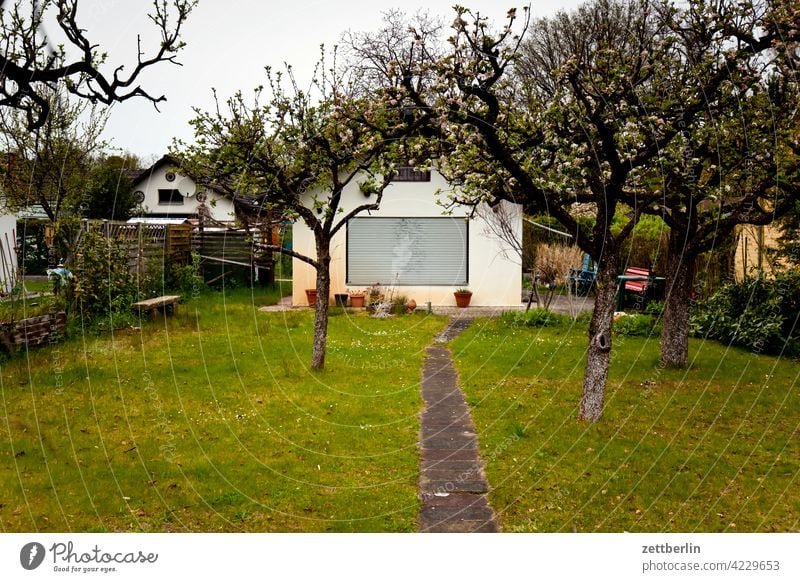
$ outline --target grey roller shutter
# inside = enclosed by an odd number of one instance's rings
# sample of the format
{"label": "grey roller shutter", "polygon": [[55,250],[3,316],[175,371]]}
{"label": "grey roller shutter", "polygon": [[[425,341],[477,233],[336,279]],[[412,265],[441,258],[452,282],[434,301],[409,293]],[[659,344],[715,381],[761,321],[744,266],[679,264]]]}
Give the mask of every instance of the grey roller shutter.
{"label": "grey roller shutter", "polygon": [[370,285],[376,283],[387,285],[465,285],[468,281],[468,224],[465,219],[452,217],[422,218],[392,218],[363,217],[350,219],[347,229],[347,285]]}

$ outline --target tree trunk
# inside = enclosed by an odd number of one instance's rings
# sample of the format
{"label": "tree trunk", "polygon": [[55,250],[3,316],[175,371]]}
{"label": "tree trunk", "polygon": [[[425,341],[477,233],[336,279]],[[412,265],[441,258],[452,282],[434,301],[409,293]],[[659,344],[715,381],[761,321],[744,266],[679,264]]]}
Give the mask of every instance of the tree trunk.
{"label": "tree trunk", "polygon": [[311,368],[315,369],[324,369],[327,339],[329,301],[330,291],[330,257],[327,252],[320,253],[318,248],[318,262],[319,266],[317,270],[316,284],[317,294],[315,308],[315,314],[314,333]]}
{"label": "tree trunk", "polygon": [[671,249],[671,259],[669,267],[667,292],[663,317],[663,328],[661,342],[661,362],[663,366],[678,368],[684,368],[688,366],[688,349],[689,319],[695,270],[695,257],[684,255],[682,249]]}
{"label": "tree trunk", "polygon": [[594,422],[598,421],[603,411],[605,390],[610,362],[612,342],[611,333],[616,302],[617,282],[616,276],[618,272],[616,256],[604,255],[600,261],[596,278],[596,297],[594,309],[589,328],[589,336],[588,357],[584,377],[582,397],[580,402],[579,419]]}

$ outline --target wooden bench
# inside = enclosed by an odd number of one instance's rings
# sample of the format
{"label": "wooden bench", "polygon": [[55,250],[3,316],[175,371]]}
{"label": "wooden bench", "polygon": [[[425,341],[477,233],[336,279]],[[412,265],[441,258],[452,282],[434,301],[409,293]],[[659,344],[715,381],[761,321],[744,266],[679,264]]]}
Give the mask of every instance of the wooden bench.
{"label": "wooden bench", "polygon": [[150,313],[151,317],[155,317],[160,309],[166,314],[169,308],[174,313],[177,305],[181,300],[181,295],[168,295],[166,296],[161,296],[137,302],[131,306],[141,312],[145,311]]}

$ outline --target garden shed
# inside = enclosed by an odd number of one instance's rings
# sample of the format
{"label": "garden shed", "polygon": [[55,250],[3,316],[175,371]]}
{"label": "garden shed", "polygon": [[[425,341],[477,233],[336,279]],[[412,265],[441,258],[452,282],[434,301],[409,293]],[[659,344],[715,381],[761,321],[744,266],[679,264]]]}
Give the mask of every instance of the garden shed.
{"label": "garden shed", "polygon": [[[472,306],[517,306],[521,300],[521,264],[507,244],[490,233],[491,229],[480,214],[470,219],[470,209],[462,206],[446,208],[437,202],[448,199],[454,189],[438,172],[399,168],[397,175],[384,192],[379,210],[363,213],[352,219],[335,237],[331,246],[331,295],[358,290],[377,284],[399,296],[415,300],[418,305],[455,306],[454,290],[467,287],[473,293]],[[301,306],[306,303],[305,289],[315,288],[316,271],[303,261],[293,259],[293,302]],[[314,235],[304,223],[298,220],[293,227],[293,247],[296,252],[315,258]],[[344,190],[341,204],[344,214],[368,201],[371,194],[363,193],[354,180]],[[516,212],[512,229],[521,237],[522,232],[521,213]],[[307,194],[309,208],[315,196],[322,198],[324,193],[311,191]]]}

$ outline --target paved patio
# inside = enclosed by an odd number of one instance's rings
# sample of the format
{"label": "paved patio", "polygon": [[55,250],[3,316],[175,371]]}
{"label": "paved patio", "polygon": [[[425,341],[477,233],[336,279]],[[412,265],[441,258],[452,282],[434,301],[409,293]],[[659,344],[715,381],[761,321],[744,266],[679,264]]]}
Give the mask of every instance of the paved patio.
{"label": "paved patio", "polygon": [[[521,303],[517,305],[492,307],[480,306],[472,306],[465,308],[460,308],[453,306],[432,306],[431,310],[433,314],[470,319],[477,317],[489,317],[498,316],[505,312],[514,311],[525,311],[526,303]],[[550,308],[554,312],[567,314],[593,310],[594,302],[594,297],[569,297],[557,295],[553,299]],[[307,305],[293,306],[291,296],[282,298],[278,305],[262,307],[258,311],[273,312],[310,309]],[[424,311],[428,308],[423,302],[417,305],[417,311]],[[531,308],[537,307],[537,303],[533,302]]]}

